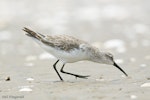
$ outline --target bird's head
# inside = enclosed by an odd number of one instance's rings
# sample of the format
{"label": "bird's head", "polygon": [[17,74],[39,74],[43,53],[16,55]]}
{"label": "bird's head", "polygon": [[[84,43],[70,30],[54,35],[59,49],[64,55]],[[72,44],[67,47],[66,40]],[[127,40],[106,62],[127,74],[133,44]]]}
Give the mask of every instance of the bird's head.
{"label": "bird's head", "polygon": [[111,53],[105,52],[99,52],[99,51],[94,54],[95,55],[91,54],[93,55],[91,59],[93,61],[99,63],[112,65],[119,69],[121,71],[127,76],[128,76],[124,70],[120,67],[118,65],[114,60],[113,55]]}

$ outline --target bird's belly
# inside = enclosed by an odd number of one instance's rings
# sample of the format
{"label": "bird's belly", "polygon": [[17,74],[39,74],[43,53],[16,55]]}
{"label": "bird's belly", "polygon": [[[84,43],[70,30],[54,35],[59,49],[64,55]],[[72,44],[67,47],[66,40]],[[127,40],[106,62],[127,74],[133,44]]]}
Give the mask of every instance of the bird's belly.
{"label": "bird's belly", "polygon": [[52,54],[57,57],[57,58],[61,60],[65,63],[71,63],[76,62],[81,60],[85,60],[86,58],[86,54],[83,52],[79,50],[74,50],[67,52],[69,51],[65,51],[59,50],[61,51],[57,50],[52,53]]}
{"label": "bird's belly", "polygon": [[87,56],[86,53],[79,49],[74,49],[70,51],[59,50],[59,49],[44,45],[42,45],[42,49],[43,48],[48,52],[57,58],[61,60],[65,63],[69,63],[76,62],[82,60],[86,60]]}
{"label": "bird's belly", "polygon": [[56,53],[60,55],[55,55],[57,56],[66,63],[71,63],[83,60],[87,59],[86,58],[86,54],[83,52],[79,50],[76,50],[68,52],[62,51],[60,53]]}

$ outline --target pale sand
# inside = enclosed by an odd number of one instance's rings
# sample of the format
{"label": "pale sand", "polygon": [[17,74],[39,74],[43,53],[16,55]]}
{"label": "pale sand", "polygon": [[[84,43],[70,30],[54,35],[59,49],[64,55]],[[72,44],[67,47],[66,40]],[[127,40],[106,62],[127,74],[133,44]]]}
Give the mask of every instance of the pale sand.
{"label": "pale sand", "polygon": [[[48,1],[38,0],[40,2],[28,0],[14,3],[5,0],[1,0],[0,16],[3,16],[0,20],[0,91],[0,100],[75,100],[144,100],[149,100],[150,86],[149,87],[150,79],[150,42],[149,18],[149,1],[138,0],[134,1],[128,0],[123,1],[115,0],[111,2],[95,0],[94,2],[84,2],[81,0],[77,2],[70,2],[69,0],[55,1]],[[93,44],[102,49],[108,48],[108,51],[114,54],[115,58],[121,67],[126,71],[129,76],[129,78],[122,77],[123,74],[117,69],[115,67],[107,65],[103,65],[91,62],[80,62],[72,64],[67,64],[64,70],[74,73],[84,75],[92,75],[87,79],[77,79],[72,76],[61,74],[66,82],[60,82],[58,77],[52,66],[56,60],[52,59],[48,59],[47,55],[43,55],[43,50],[30,39],[24,35],[22,29],[24,26],[28,26],[37,31],[49,34],[62,33],[68,33],[68,34],[89,42],[89,43]],[[10,81],[5,81],[6,77],[10,77]],[[58,69],[60,69],[62,64],[58,63]],[[47,10],[45,9],[48,7],[52,7]],[[112,14],[108,12],[112,10]],[[18,97],[18,99],[14,99],[14,97]],[[38,6],[39,3],[43,6]],[[37,13],[38,11],[42,13]],[[47,11],[49,12],[47,16]]]}

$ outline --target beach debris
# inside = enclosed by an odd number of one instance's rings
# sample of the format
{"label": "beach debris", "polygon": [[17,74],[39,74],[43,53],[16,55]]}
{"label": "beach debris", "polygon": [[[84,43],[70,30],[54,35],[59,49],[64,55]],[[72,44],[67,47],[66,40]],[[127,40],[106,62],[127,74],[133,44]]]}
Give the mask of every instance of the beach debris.
{"label": "beach debris", "polygon": [[142,87],[150,87],[150,81],[149,83],[145,83],[140,86]]}
{"label": "beach debris", "polygon": [[33,90],[31,88],[35,86],[31,85],[29,86],[20,86],[19,89],[20,87],[19,91],[22,92],[31,92]]}
{"label": "beach debris", "polygon": [[5,81],[10,81],[10,77],[9,76],[5,78]]}
{"label": "beach debris", "polygon": [[32,90],[33,89],[29,88],[25,87],[27,88],[22,88],[18,91],[23,92],[31,92]]}
{"label": "beach debris", "polygon": [[133,99],[137,99],[137,96],[135,95],[130,95],[130,98]]}
{"label": "beach debris", "polygon": [[30,81],[34,81],[34,79],[32,78],[28,78],[25,80]]}

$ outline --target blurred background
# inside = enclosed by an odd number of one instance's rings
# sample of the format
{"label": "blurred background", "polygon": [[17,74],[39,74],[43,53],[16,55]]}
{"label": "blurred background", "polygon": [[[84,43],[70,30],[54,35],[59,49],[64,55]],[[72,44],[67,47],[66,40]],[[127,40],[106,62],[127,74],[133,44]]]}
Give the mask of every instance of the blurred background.
{"label": "blurred background", "polygon": [[[0,74],[2,78],[8,75],[13,75],[17,78],[21,80],[21,74],[24,78],[26,73],[30,74],[27,76],[34,76],[35,72],[32,70],[34,69],[36,64],[40,67],[44,63],[45,65],[49,63],[51,57],[53,60],[53,57],[48,55],[35,43],[29,38],[25,34],[26,33],[22,31],[23,27],[31,28],[33,30],[40,33],[49,35],[54,34],[67,34],[81,39],[87,41],[92,44],[96,46],[102,50],[107,50],[114,54],[117,63],[122,66],[129,74],[133,76],[141,82],[150,78],[150,73],[149,75],[150,67],[150,16],[150,0],[0,0],[0,70]],[[33,68],[31,71],[25,72],[23,75],[22,71],[23,69],[26,71]],[[114,77],[109,75],[105,74],[105,76],[110,77]],[[46,77],[50,77],[48,71]],[[19,72],[18,75],[13,72]],[[55,72],[52,74],[55,76]],[[46,66],[43,68],[47,68]],[[53,78],[54,80],[57,78]]]}
{"label": "blurred background", "polygon": [[[92,0],[88,1],[84,0],[29,0],[0,0],[0,55],[3,56],[14,54],[17,55],[28,53],[32,51],[32,46],[28,43],[31,43],[33,46],[32,41],[28,41],[22,30],[23,27],[27,27],[32,29],[38,32],[46,34],[67,34],[72,35],[78,38],[80,38],[93,44],[97,46],[103,46],[103,43],[107,42],[105,46],[109,47],[110,44],[114,42],[113,47],[116,48],[116,45],[119,46],[123,44],[132,48],[137,48],[135,47],[141,46],[141,48],[148,49],[150,45],[150,30],[149,26],[150,26],[149,22],[150,12],[149,14],[150,9],[149,5],[150,1],[148,0]],[[126,52],[125,47],[120,50],[120,52]]]}

